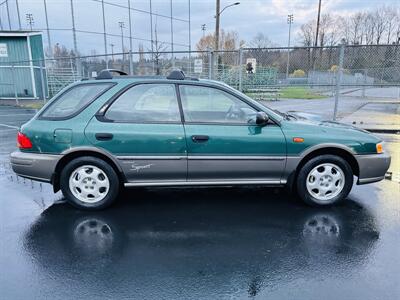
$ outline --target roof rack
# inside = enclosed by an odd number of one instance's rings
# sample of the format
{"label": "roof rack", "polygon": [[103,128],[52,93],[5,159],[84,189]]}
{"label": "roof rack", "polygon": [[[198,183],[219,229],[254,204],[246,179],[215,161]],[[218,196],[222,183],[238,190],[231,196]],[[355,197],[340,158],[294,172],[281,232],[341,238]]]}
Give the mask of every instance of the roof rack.
{"label": "roof rack", "polygon": [[183,71],[181,70],[173,70],[166,78],[170,80],[193,80],[197,81],[200,79],[191,77],[186,77]]}
{"label": "roof rack", "polygon": [[121,76],[125,76],[129,75],[125,72],[120,70],[114,69],[105,69],[101,71],[100,71],[99,75],[96,78],[96,80],[103,79],[112,79],[113,77],[112,73],[116,73]]}
{"label": "roof rack", "polygon": [[167,77],[167,79],[176,80],[183,80],[185,79],[185,75],[183,71],[181,70],[173,70]]}

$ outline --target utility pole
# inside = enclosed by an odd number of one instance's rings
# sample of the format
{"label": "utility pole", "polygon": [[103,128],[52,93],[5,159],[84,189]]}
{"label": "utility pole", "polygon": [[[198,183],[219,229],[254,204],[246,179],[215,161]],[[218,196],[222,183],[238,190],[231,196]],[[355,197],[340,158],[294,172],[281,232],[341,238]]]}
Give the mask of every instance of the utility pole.
{"label": "utility pole", "polygon": [[125,23],[123,22],[118,22],[121,32],[121,40],[122,56],[122,71],[124,68],[125,61],[124,44],[124,34],[123,30],[125,27]]}
{"label": "utility pole", "polygon": [[320,20],[321,4],[321,0],[319,0],[318,10],[317,21],[316,28],[316,32],[314,46],[317,47],[318,41],[319,32]]}
{"label": "utility pole", "polygon": [[175,67],[174,52],[174,44],[173,27],[173,11],[172,0],[170,0],[170,28],[171,34],[170,32],[171,40],[171,55],[172,65],[173,69]]}
{"label": "utility pole", "polygon": [[214,50],[217,51],[218,51],[219,45],[219,40],[220,22],[220,0],[216,0],[216,12],[215,19],[216,17],[215,32],[215,41]]}
{"label": "utility pole", "polygon": [[129,69],[130,75],[133,75],[133,62],[132,53],[133,49],[132,40],[132,28],[131,11],[130,0],[128,0],[128,7],[129,15],[128,13],[129,19],[129,48],[130,46],[129,55]]}
{"label": "utility pole", "polygon": [[288,41],[287,58],[286,76],[286,79],[290,78],[289,77],[289,70],[290,54],[290,50],[291,32],[291,26],[293,22],[294,18],[293,19],[293,14],[289,14],[287,18],[287,22],[289,25]]}
{"label": "utility pole", "polygon": [[114,64],[114,46],[116,46],[112,43],[110,44],[111,48],[112,61]]}
{"label": "utility pole", "polygon": [[207,24],[202,24],[201,27],[202,33],[203,31],[202,35],[203,39],[205,37],[206,25]]}
{"label": "utility pole", "polygon": [[33,29],[34,21],[33,14],[29,13],[27,13],[26,16],[27,25],[29,26],[31,32]]}
{"label": "utility pole", "polygon": [[43,0],[44,6],[45,15],[46,27],[48,42],[48,46],[50,53],[50,57],[53,57],[53,52],[51,40],[50,33],[49,24],[48,19],[47,6],[46,0]]}
{"label": "utility pole", "polygon": [[19,30],[22,30],[21,21],[20,15],[19,4],[18,0],[15,0],[16,5],[17,13],[18,18]]}
{"label": "utility pole", "polygon": [[188,32],[189,50],[189,73],[191,73],[191,0],[188,0]]}
{"label": "utility pole", "polygon": [[5,1],[6,5],[7,15],[8,19],[9,29],[11,32],[11,23],[10,16],[9,5],[8,0]]}
{"label": "utility pole", "polygon": [[149,0],[150,16],[150,22],[151,38],[151,56],[152,64],[153,74],[154,72],[154,53],[153,36],[153,27],[152,10],[152,0]]}
{"label": "utility pole", "polygon": [[319,29],[320,23],[321,4],[321,0],[319,0],[318,9],[317,21],[316,28],[316,32],[314,45],[313,54],[313,59],[312,63],[313,71],[315,68],[316,50],[316,48],[318,44]]}
{"label": "utility pole", "polygon": [[102,6],[102,10],[103,28],[103,32],[104,48],[105,60],[106,64],[106,68],[108,69],[108,65],[107,46],[107,39],[106,28],[105,11],[104,4],[104,0],[101,1]]}
{"label": "utility pole", "polygon": [[74,13],[73,0],[70,0],[71,9],[72,27],[73,38],[75,59],[78,76],[79,78],[81,75],[81,68],[79,59],[76,58],[78,55],[77,39],[76,35],[75,20]]}

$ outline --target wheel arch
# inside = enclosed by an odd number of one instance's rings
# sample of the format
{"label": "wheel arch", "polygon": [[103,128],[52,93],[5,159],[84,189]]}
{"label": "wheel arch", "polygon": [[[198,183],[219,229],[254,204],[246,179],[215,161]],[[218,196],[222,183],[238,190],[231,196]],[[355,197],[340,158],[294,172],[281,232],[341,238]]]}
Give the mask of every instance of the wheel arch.
{"label": "wheel arch", "polygon": [[344,146],[330,145],[329,146],[317,147],[304,152],[301,156],[299,161],[294,171],[290,174],[288,179],[288,183],[291,189],[295,188],[295,182],[298,176],[299,172],[306,162],[315,157],[323,155],[334,155],[340,157],[346,161],[350,166],[354,175],[358,177],[360,173],[359,166],[357,161],[352,150]]}
{"label": "wheel arch", "polygon": [[121,183],[125,183],[126,179],[122,169],[117,160],[111,154],[104,150],[96,148],[88,147],[80,147],[76,148],[72,148],[62,153],[62,156],[57,163],[51,180],[53,187],[54,192],[60,191],[60,175],[62,168],[72,160],[79,157],[85,156],[89,156],[98,158],[103,160],[109,164],[116,172]]}

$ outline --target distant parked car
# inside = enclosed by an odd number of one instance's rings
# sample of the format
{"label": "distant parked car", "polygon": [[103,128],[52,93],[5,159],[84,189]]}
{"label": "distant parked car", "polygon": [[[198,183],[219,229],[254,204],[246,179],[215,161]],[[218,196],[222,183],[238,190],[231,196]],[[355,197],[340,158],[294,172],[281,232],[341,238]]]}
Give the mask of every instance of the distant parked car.
{"label": "distant parked car", "polygon": [[51,183],[55,192],[61,189],[67,200],[76,207],[84,209],[99,209],[107,207],[116,200],[121,187],[153,186],[246,185],[287,186],[295,191],[306,203],[314,205],[329,205],[344,200],[352,188],[354,175],[358,177],[357,184],[363,184],[382,180],[390,164],[390,156],[384,152],[381,140],[365,131],[343,124],[308,119],[291,114],[283,114],[266,107],[221,82],[188,78],[181,71],[174,71],[167,77],[146,77],[112,76],[111,70],[105,70],[94,80],[86,80],[71,85],[63,90],[43,107],[32,120],[22,126],[18,134],[19,151],[11,153],[11,164],[14,171],[20,176]]}

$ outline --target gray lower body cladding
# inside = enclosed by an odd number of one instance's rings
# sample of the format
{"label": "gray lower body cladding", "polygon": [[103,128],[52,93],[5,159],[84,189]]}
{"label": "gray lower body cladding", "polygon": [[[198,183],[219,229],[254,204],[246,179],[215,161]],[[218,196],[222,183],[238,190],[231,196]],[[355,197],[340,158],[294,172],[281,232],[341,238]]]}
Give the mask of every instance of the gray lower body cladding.
{"label": "gray lower body cladding", "polygon": [[[244,180],[232,180],[234,178],[218,178],[220,179],[203,177],[190,180],[186,180],[185,176],[165,180],[167,173],[162,176],[155,176],[165,178],[152,178],[155,174],[151,172],[151,159],[144,157],[124,157],[128,162],[132,159],[148,163],[144,165],[134,165],[130,164],[129,168],[140,177],[140,167],[144,173],[150,172],[149,176],[143,180],[143,178],[137,178],[134,180],[128,180],[127,185],[137,186],[142,184],[145,185],[157,185],[157,181],[161,185],[168,185],[169,182],[174,185],[189,185],[193,181],[194,185],[211,183],[212,184],[239,184],[243,181],[243,184],[250,184],[253,180],[261,184],[285,184],[290,176],[296,171],[297,167],[301,160],[301,157],[287,157],[286,164],[282,174],[281,178],[271,177],[273,178],[249,178],[244,175]],[[44,182],[51,182],[56,166],[62,155],[44,154],[15,151],[11,155],[10,159],[12,168],[16,174],[25,177]],[[359,173],[358,184],[364,184],[378,181],[384,179],[385,174],[389,167],[391,159],[389,155],[385,154],[372,154],[370,155],[355,155],[359,168]],[[162,168],[164,172],[171,169],[169,164],[180,162],[186,164],[186,157],[181,157],[170,161],[158,157],[153,163],[160,163],[161,160],[170,168]],[[235,159],[229,158],[230,163],[234,165]],[[126,166],[120,161],[125,174]],[[274,163],[283,162],[284,160],[278,160]],[[190,159],[196,161],[195,156]],[[265,158],[257,158],[262,161]],[[275,168],[275,166],[269,166]]]}
{"label": "gray lower body cladding", "polygon": [[11,154],[10,159],[11,166],[14,172],[19,175],[23,177],[29,178],[34,180],[46,182],[51,182],[53,174],[55,170],[57,163],[62,156],[63,155],[57,155],[36,153],[32,153],[16,151]]}
{"label": "gray lower body cladding", "polygon": [[384,179],[385,174],[389,168],[391,160],[391,158],[388,154],[383,153],[383,154],[359,155],[355,156],[359,167],[359,171],[358,184],[365,184],[375,182]]}

